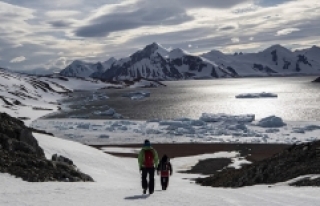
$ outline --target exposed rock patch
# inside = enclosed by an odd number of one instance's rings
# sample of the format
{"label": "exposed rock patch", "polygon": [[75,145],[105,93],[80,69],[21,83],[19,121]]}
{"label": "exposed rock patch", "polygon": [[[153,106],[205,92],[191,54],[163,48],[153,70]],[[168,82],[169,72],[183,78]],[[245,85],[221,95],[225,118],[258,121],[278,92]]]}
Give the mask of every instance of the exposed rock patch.
{"label": "exposed rock patch", "polygon": [[319,83],[320,81],[320,77],[319,77],[312,82],[314,82]]}
{"label": "exposed rock patch", "polygon": [[[300,176],[312,174],[320,174],[320,141],[309,143],[298,145],[294,145],[271,157],[261,161],[254,163],[251,165],[246,165],[238,170],[226,169],[210,177],[197,179],[197,183],[204,186],[223,187],[235,187],[250,186],[258,184],[272,184],[289,180]],[[304,179],[291,185],[304,186],[320,186],[320,178],[315,179]]]}
{"label": "exposed rock patch", "polygon": [[232,163],[231,159],[229,158],[211,158],[209,159],[201,160],[194,166],[189,170],[180,172],[182,173],[197,174],[210,175],[214,174],[219,170],[227,166]]}
{"label": "exposed rock patch", "polygon": [[26,127],[22,121],[12,117],[5,113],[0,113],[0,172],[4,173],[8,173],[17,177],[19,177],[26,181],[33,182],[56,181],[66,181],[70,182],[87,181],[94,181],[91,177],[79,171],[70,159],[63,157],[65,158],[58,158],[65,161],[51,161],[46,159],[43,150],[39,145],[37,141],[32,134],[32,129]]}

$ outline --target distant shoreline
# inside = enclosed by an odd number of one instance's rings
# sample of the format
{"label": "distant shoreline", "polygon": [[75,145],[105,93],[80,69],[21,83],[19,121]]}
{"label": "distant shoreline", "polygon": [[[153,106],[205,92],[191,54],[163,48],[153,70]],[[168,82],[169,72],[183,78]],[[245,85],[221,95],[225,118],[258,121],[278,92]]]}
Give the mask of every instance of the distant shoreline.
{"label": "distant shoreline", "polygon": [[[217,152],[226,151],[239,151],[240,155],[248,160],[253,162],[262,160],[280,152],[285,149],[286,149],[292,145],[286,144],[268,144],[246,143],[155,143],[151,145],[158,151],[159,156],[166,154],[171,158],[192,156],[196,155],[207,154],[212,154]],[[141,148],[143,144],[127,144],[123,145],[88,145],[98,149],[105,147],[113,148],[111,147],[126,148]],[[120,157],[127,157],[136,158],[138,154],[132,153],[126,153],[108,152],[104,152],[106,153]]]}

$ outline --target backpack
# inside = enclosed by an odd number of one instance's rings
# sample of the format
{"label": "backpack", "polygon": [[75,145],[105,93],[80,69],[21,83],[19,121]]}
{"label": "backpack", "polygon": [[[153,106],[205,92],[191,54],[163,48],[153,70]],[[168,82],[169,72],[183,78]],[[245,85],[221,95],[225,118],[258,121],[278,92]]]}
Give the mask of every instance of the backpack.
{"label": "backpack", "polygon": [[148,150],[144,150],[144,165],[146,168],[150,168],[154,167],[154,155],[152,149],[146,149]]}
{"label": "backpack", "polygon": [[159,167],[160,171],[161,177],[167,177],[169,176],[169,172],[170,168],[169,162],[161,162],[160,165],[160,169]]}

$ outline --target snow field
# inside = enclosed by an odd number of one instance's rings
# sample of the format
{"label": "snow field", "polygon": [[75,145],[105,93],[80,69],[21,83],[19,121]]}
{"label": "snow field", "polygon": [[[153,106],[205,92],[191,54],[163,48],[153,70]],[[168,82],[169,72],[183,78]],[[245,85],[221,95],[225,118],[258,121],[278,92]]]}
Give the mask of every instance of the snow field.
{"label": "snow field", "polygon": [[[75,183],[57,182],[35,183],[24,182],[7,174],[0,174],[1,187],[0,188],[0,205],[21,206],[40,206],[44,205],[53,206],[62,205],[66,206],[73,205],[93,205],[97,206],[114,205],[137,205],[141,206],[160,205],[199,205],[228,206],[241,205],[251,206],[290,205],[294,206],[309,205],[317,205],[320,200],[318,188],[308,187],[300,188],[290,187],[285,183],[269,186],[267,185],[262,185],[237,189],[202,187],[195,184],[189,179],[198,176],[178,173],[174,169],[174,173],[170,178],[170,184],[167,191],[161,191],[158,177],[155,178],[156,183],[154,195],[142,195],[137,159],[124,158],[116,157],[106,154],[99,150],[74,142],[41,134],[34,134],[43,150],[48,158],[54,153],[58,153],[67,157],[71,158],[80,170],[92,176],[96,181],[92,183]],[[186,168],[202,158],[223,157],[231,157],[237,154],[234,152],[222,152],[214,154],[209,154],[193,157],[172,159],[173,168]]]}

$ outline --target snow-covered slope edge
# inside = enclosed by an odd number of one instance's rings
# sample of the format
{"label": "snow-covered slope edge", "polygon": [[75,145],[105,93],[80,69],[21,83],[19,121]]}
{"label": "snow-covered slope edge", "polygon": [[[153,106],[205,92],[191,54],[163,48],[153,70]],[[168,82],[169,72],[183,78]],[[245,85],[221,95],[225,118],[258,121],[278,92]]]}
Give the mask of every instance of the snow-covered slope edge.
{"label": "snow-covered slope edge", "polygon": [[63,77],[36,77],[15,73],[5,70],[0,70],[0,107],[2,112],[5,112],[14,117],[21,119],[28,125],[34,120],[46,114],[57,110],[57,100],[61,98],[65,94],[79,89],[86,90],[91,90],[105,87],[109,85],[100,81],[87,79],[87,80]]}

